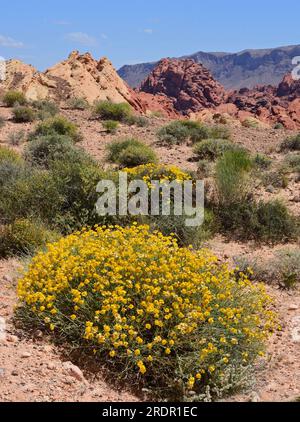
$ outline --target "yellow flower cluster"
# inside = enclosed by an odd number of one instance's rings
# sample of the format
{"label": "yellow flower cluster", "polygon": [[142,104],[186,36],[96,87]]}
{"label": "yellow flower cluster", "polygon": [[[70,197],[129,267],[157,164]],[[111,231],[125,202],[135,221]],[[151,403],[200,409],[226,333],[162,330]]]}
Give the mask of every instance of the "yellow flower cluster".
{"label": "yellow flower cluster", "polygon": [[158,165],[150,163],[151,164],[142,165],[137,167],[124,169],[132,179],[141,179],[145,181],[150,188],[153,180],[162,182],[167,181],[171,182],[175,180],[179,182],[183,182],[183,181],[192,179],[190,175],[184,172],[175,166],[170,165],[170,166],[160,164]]}
{"label": "yellow flower cluster", "polygon": [[33,258],[31,265],[19,282],[18,293],[28,312],[57,333],[70,334],[80,342],[90,344],[95,353],[123,364],[125,369],[141,375],[147,374],[150,379],[165,379],[165,385],[181,382],[188,388],[198,389],[211,378],[221,374],[227,365],[247,364],[262,352],[263,343],[274,322],[274,316],[268,309],[269,298],[261,285],[253,285],[242,273],[237,280],[236,273],[224,265],[220,265],[215,257],[205,250],[197,251],[187,248],[180,248],[173,237],[166,237],[158,232],[151,232],[148,226],[134,225],[128,228],[114,227],[96,227],[92,230],[82,230],[49,245],[47,252],[42,252]]}

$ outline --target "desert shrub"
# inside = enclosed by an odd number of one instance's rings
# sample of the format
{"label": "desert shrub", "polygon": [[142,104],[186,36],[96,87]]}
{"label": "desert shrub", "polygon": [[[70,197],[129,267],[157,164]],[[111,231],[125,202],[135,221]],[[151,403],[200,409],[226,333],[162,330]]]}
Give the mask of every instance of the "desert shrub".
{"label": "desert shrub", "polygon": [[149,126],[149,121],[146,117],[135,115],[133,115],[133,114],[129,116],[123,121],[127,124],[131,126],[135,125],[139,127],[145,127]]}
{"label": "desert shrub", "polygon": [[75,110],[85,110],[89,108],[89,104],[87,100],[85,98],[79,97],[75,97],[70,99],[69,99],[67,103],[68,108]]}
{"label": "desert shrub", "polygon": [[248,128],[258,128],[260,124],[259,120],[258,120],[254,118],[246,118],[246,119],[242,121],[242,126]]}
{"label": "desert shrub", "polygon": [[286,139],[281,143],[280,150],[283,151],[288,151],[286,150],[295,151],[300,151],[300,134],[297,135]]}
{"label": "desert shrub", "polygon": [[289,153],[285,158],[284,163],[284,167],[288,169],[293,172],[300,172],[300,153]]}
{"label": "desert shrub", "polygon": [[121,122],[124,121],[132,116],[132,110],[131,106],[127,103],[115,103],[108,101],[101,101],[95,105],[94,111],[96,115],[100,118],[104,120],[112,120]]}
{"label": "desert shrub", "polygon": [[225,125],[228,123],[226,116],[220,113],[215,113],[213,116],[213,118],[214,122],[218,124]]}
{"label": "desert shrub", "polygon": [[51,118],[59,114],[59,108],[56,104],[55,102],[48,100],[37,100],[32,102],[32,106],[36,111],[36,113],[37,119],[42,120],[46,120]]}
{"label": "desert shrub", "polygon": [[34,110],[29,107],[25,106],[17,106],[16,108],[15,106],[12,112],[13,114],[13,120],[17,123],[25,123],[34,121],[36,116]]}
{"label": "desert shrub", "polygon": [[219,139],[223,139],[228,140],[231,138],[231,133],[228,127],[226,127],[223,125],[217,125],[210,127],[208,130],[208,134],[207,138]]}
{"label": "desert shrub", "polygon": [[213,168],[212,164],[210,160],[202,159],[203,160],[199,160],[197,164],[198,168],[197,169],[197,176],[200,178],[206,178],[211,176],[213,169]]}
{"label": "desert shrub", "polygon": [[103,127],[106,131],[107,133],[114,134],[116,133],[118,129],[119,123],[118,121],[111,120],[107,120],[102,123]]}
{"label": "desert shrub", "polygon": [[158,230],[166,236],[170,236],[172,234],[176,239],[179,246],[184,247],[192,246],[193,248],[197,249],[201,247],[205,241],[209,240],[217,231],[217,223],[214,215],[212,211],[206,209],[204,215],[204,221],[202,225],[195,227],[190,227],[186,225],[186,219],[189,218],[185,213],[181,216],[176,216],[173,211],[169,216],[160,215],[160,216],[146,218],[146,221],[150,226],[152,230]]}
{"label": "desert shrub", "polygon": [[80,134],[76,125],[64,117],[62,116],[57,116],[39,123],[30,137],[31,140],[37,137],[57,134],[60,135],[64,135],[70,137],[74,142],[78,142],[82,140],[82,135]]}
{"label": "desert shrub", "polygon": [[227,140],[221,139],[207,139],[200,142],[196,143],[193,150],[198,159],[202,160],[204,159],[211,160],[215,160],[219,157],[223,155],[225,151],[231,150],[237,148],[234,144]]}
{"label": "desert shrub", "polygon": [[193,144],[202,140],[210,137],[210,129],[206,126],[196,121],[188,120],[183,120],[185,121],[181,121],[182,126],[188,129],[189,135],[189,139]]}
{"label": "desert shrub", "polygon": [[189,132],[188,128],[183,125],[180,121],[174,121],[163,127],[158,131],[157,135],[160,141],[161,142],[168,145],[172,145],[181,144],[185,142],[188,138],[189,134]]}
{"label": "desert shrub", "polygon": [[265,170],[269,169],[272,163],[272,159],[263,154],[256,154],[253,159],[254,165],[263,170]]}
{"label": "desert shrub", "polygon": [[300,252],[299,248],[285,248],[275,252],[273,257],[267,260],[263,260],[246,256],[239,256],[235,258],[235,264],[239,267],[242,272],[249,273],[254,280],[261,281],[270,284],[276,283],[284,289],[294,289],[300,282]]}
{"label": "desert shrub", "polygon": [[279,130],[284,129],[284,125],[281,123],[277,123],[274,125],[274,129],[277,130]]}
{"label": "desert shrub", "polygon": [[74,157],[72,152],[68,153],[68,158],[56,159],[51,162],[50,171],[53,182],[62,199],[61,205],[53,220],[55,227],[58,227],[61,232],[65,233],[69,233],[84,226],[90,226],[100,222],[96,213],[95,206],[98,196],[96,190],[97,184],[103,179],[107,180],[110,177],[104,173],[93,159],[82,151],[78,154],[76,150]]}
{"label": "desert shrub", "polygon": [[218,264],[217,259],[204,250],[197,252],[187,248],[179,248],[175,240],[158,233],[151,233],[147,226],[118,227],[109,229],[99,227],[94,230],[76,233],[53,244],[48,250],[36,256],[18,285],[18,295],[24,306],[18,310],[18,317],[25,323],[47,329],[58,338],[68,340],[77,348],[87,351],[93,349],[100,366],[105,364],[117,377],[150,390],[157,399],[182,400],[190,397],[193,390],[195,400],[203,399],[207,392],[214,397],[221,391],[226,394],[229,388],[235,388],[239,374],[251,366],[258,355],[263,355],[264,344],[270,330],[274,325],[274,315],[268,308],[270,298],[266,295],[262,286],[253,285],[242,273],[237,281],[227,266]]}
{"label": "desert shrub", "polygon": [[75,148],[72,139],[64,135],[52,134],[50,135],[43,136],[33,139],[35,140],[31,141],[25,150],[25,159],[32,164],[42,166],[48,169],[51,162],[58,159],[63,159],[67,162],[70,157],[71,153],[73,158],[79,160],[81,155],[85,153],[82,150]]}
{"label": "desert shrub", "polygon": [[7,161],[17,163],[21,162],[22,160],[21,156],[10,148],[4,146],[0,146],[0,163],[4,161]]}
{"label": "desert shrub", "polygon": [[124,170],[127,172],[129,180],[133,180],[137,179],[140,180],[144,180],[150,187],[153,180],[161,182],[165,180],[171,182],[175,180],[182,182],[186,180],[191,180],[191,175],[183,171],[175,166],[169,166],[161,164],[146,164],[148,165],[143,165],[132,168],[126,169]]}
{"label": "desert shrub", "polygon": [[12,178],[3,185],[0,190],[0,224],[9,224],[18,219],[28,218],[31,219],[37,219],[51,225],[61,208],[63,199],[52,176],[49,172],[42,170],[38,170],[30,167],[26,167],[19,171],[18,178]]}
{"label": "desert shrub", "polygon": [[283,203],[277,200],[266,202],[260,201],[257,208],[258,230],[257,236],[261,239],[266,240],[272,242],[276,242],[290,240],[296,237],[298,233],[298,230],[295,218],[293,218],[287,208]]}
{"label": "desert shrub", "polygon": [[216,182],[218,190],[219,202],[224,205],[229,204],[239,203],[245,200],[249,192],[250,172],[252,165],[251,158],[247,152],[238,148],[237,150],[227,151],[223,155],[218,161],[216,165]]}
{"label": "desert shrub", "polygon": [[267,187],[271,186],[278,189],[282,188],[286,188],[288,185],[288,179],[285,173],[286,172],[279,169],[276,171],[272,171],[264,172],[261,176],[262,181],[264,186]]}
{"label": "desert shrub", "polygon": [[6,123],[6,121],[4,117],[2,116],[0,116],[0,129],[4,127]]}
{"label": "desert shrub", "polygon": [[7,141],[10,145],[14,146],[18,146],[25,141],[25,136],[26,132],[24,130],[20,130],[18,131],[9,133]]}
{"label": "desert shrub", "polygon": [[[25,163],[20,160],[21,161],[0,160],[0,196],[2,191],[3,186],[9,183],[13,180],[15,180],[23,175],[25,166]],[[0,201],[1,203],[1,199],[0,197]]]}
{"label": "desert shrub", "polygon": [[4,95],[3,100],[4,104],[8,107],[13,107],[16,105],[25,105],[27,101],[25,96],[22,92],[16,91],[9,91]]}
{"label": "desert shrub", "polygon": [[187,121],[182,120],[180,121],[174,121],[163,127],[158,131],[157,135],[159,139],[163,144],[172,145],[181,144],[189,140],[190,140],[194,143],[201,140],[209,137],[209,129],[197,122],[185,120]]}
{"label": "desert shrub", "polygon": [[108,160],[124,167],[134,167],[145,164],[157,162],[157,158],[156,154],[151,147],[145,144],[134,138],[129,138],[131,139],[127,139],[113,142],[107,146],[108,156]]}
{"label": "desert shrub", "polygon": [[5,258],[16,255],[33,254],[36,250],[46,246],[47,243],[58,239],[58,234],[57,234],[46,229],[44,225],[37,221],[32,221],[24,219],[16,221],[9,225],[5,226],[0,226],[0,254],[1,258]]}

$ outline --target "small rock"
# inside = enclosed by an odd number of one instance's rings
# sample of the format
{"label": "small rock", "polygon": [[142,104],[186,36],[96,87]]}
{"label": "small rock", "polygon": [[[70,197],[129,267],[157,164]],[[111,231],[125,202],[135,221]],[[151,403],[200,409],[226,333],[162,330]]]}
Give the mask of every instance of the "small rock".
{"label": "small rock", "polygon": [[32,356],[31,353],[27,352],[25,352],[21,354],[21,358],[26,358],[24,359],[29,358]]}
{"label": "small rock", "polygon": [[0,342],[6,340],[6,322],[4,318],[0,317]]}
{"label": "small rock", "polygon": [[20,340],[19,339],[17,336],[13,335],[10,335],[10,334],[6,336],[6,340],[11,343],[16,343]]}
{"label": "small rock", "polygon": [[250,400],[248,401],[253,402],[260,402],[261,400],[260,396],[259,395],[257,392],[252,392],[250,396]]}
{"label": "small rock", "polygon": [[295,304],[291,304],[288,309],[288,310],[295,311],[293,310],[297,310],[300,308]]}
{"label": "small rock", "polygon": [[8,276],[9,275],[4,275],[3,277],[3,281],[5,281],[10,283],[14,282],[13,281],[12,277]]}
{"label": "small rock", "polygon": [[47,368],[50,370],[52,370],[56,369],[56,365],[53,363],[51,362],[47,364]]}
{"label": "small rock", "polygon": [[18,376],[19,374],[17,370],[13,370],[11,373],[12,376]]}
{"label": "small rock", "polygon": [[5,369],[4,368],[0,368],[0,378],[3,377],[4,377],[5,373]]}
{"label": "small rock", "polygon": [[266,187],[266,192],[271,193],[275,193],[276,191],[276,189],[271,185],[270,185]]}
{"label": "small rock", "polygon": [[64,368],[69,374],[70,375],[79,381],[81,381],[86,382],[86,381],[82,372],[78,367],[70,362],[65,362],[63,365]]}

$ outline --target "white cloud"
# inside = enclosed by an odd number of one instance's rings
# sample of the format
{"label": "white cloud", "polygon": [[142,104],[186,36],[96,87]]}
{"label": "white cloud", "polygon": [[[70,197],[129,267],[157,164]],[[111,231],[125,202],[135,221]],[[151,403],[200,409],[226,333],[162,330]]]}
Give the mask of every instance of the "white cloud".
{"label": "white cloud", "polygon": [[5,47],[16,48],[20,48],[24,47],[24,46],[23,42],[17,41],[10,37],[6,36],[0,35],[0,46]]}
{"label": "white cloud", "polygon": [[144,33],[151,35],[153,34],[153,29],[147,28],[149,29],[144,29]]}
{"label": "white cloud", "polygon": [[102,33],[101,36],[102,39],[107,40],[108,38],[108,36],[106,34]]}
{"label": "white cloud", "polygon": [[73,32],[75,33],[70,33],[66,35],[66,39],[73,42],[84,45],[89,46],[95,45],[96,43],[96,42],[95,38],[92,37],[85,33],[79,32]]}

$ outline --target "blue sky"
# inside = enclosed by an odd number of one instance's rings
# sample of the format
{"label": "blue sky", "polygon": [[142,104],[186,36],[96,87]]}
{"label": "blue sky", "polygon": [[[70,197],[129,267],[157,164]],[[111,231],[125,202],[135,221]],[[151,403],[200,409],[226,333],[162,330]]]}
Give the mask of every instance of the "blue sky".
{"label": "blue sky", "polygon": [[7,58],[18,58],[42,70],[65,58],[71,50],[77,49],[82,52],[89,51],[97,58],[106,55],[118,69],[121,65],[158,60],[163,57],[184,55],[200,51],[237,51],[249,48],[263,48],[283,45],[300,44],[299,22],[300,14],[300,0],[290,0],[285,3],[278,0],[171,0],[56,0],[45,1],[36,0],[15,0],[2,2],[0,10],[0,56]]}

